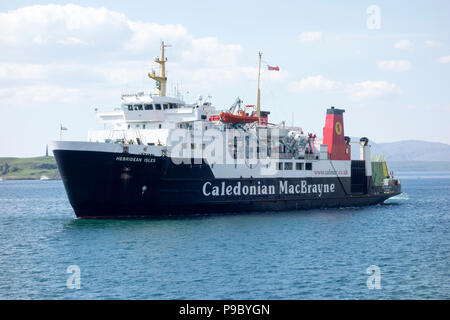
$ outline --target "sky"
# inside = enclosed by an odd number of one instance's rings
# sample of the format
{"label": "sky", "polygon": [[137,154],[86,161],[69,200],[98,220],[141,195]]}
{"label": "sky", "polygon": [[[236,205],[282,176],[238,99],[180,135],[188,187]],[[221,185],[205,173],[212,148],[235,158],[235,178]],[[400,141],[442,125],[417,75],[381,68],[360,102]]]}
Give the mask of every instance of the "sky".
{"label": "sky", "polygon": [[[238,96],[247,104],[256,104],[258,52],[262,52],[263,67],[261,83],[261,108],[270,112],[269,121],[273,123],[287,122],[321,137],[327,108],[333,106],[344,109],[345,134],[354,137],[365,136],[376,142],[391,142],[403,140],[420,140],[450,143],[450,2],[446,1],[233,1],[148,1],[19,1],[0,2],[0,156],[30,157],[44,155],[47,142],[59,139],[60,124],[69,129],[63,133],[63,140],[86,140],[88,131],[104,128],[95,119],[95,109],[106,111],[119,107],[121,93],[156,92],[154,81],[147,77],[148,72],[158,67],[152,61],[159,53],[160,40],[172,46],[166,50],[169,95],[176,84],[188,103],[195,102],[199,96],[208,97],[219,110],[230,107]],[[279,66],[280,71],[267,71],[267,65]]]}

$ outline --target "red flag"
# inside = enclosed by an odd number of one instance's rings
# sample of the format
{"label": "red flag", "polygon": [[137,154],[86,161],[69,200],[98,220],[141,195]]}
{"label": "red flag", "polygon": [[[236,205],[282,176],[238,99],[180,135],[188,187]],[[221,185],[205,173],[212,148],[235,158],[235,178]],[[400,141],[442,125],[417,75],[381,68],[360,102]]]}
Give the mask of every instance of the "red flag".
{"label": "red flag", "polygon": [[279,71],[279,67],[278,66],[274,67],[268,65],[268,70],[271,71]]}

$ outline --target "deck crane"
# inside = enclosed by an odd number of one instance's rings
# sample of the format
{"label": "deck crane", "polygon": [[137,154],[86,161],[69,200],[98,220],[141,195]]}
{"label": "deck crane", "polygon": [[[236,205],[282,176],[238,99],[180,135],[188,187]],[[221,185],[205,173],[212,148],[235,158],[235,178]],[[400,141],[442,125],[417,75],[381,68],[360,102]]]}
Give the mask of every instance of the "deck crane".
{"label": "deck crane", "polygon": [[229,113],[234,114],[234,112],[235,110],[237,106],[239,110],[241,107],[241,105],[243,101],[242,101],[238,96],[235,101],[232,105],[228,110]]}

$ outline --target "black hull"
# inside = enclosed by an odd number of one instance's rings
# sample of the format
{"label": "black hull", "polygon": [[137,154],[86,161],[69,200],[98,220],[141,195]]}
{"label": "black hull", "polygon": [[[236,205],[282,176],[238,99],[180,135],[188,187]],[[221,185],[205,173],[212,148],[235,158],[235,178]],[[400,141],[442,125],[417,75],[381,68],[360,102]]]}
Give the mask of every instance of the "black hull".
{"label": "black hull", "polygon": [[[68,197],[77,217],[82,218],[132,218],[190,214],[297,210],[306,209],[375,205],[401,192],[399,188],[388,192],[377,190],[371,183],[371,178],[367,178],[366,185],[355,194],[351,178],[262,178],[216,179],[207,163],[174,165],[169,157],[156,157],[103,152],[83,151],[53,150]],[[263,186],[270,186],[265,192]]]}

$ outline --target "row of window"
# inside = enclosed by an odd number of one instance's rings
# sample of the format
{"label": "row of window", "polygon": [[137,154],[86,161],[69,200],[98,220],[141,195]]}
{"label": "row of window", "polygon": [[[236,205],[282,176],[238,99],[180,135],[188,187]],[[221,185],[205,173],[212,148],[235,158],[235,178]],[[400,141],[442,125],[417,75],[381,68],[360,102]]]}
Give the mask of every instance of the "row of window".
{"label": "row of window", "polygon": [[[146,129],[146,124],[142,124],[142,129]],[[140,124],[136,124],[135,126],[136,128],[140,128]],[[162,127],[162,126],[160,123],[158,127],[160,130]],[[129,125],[128,123],[128,129],[132,128],[131,127],[130,123]]]}
{"label": "row of window", "polygon": [[[201,149],[205,150],[206,145],[204,143],[202,144],[196,143],[198,144],[191,143],[190,145],[190,149]],[[186,143],[182,143],[182,148],[185,149],[189,149],[189,145]]]}
{"label": "row of window", "polygon": [[175,103],[169,103],[167,104],[143,104],[127,105],[128,110],[131,111],[154,110],[157,110],[176,109],[181,107],[182,106]]}
{"label": "row of window", "polygon": [[[293,163],[291,162],[278,162],[277,165],[278,170],[293,170]],[[295,170],[312,170],[312,163],[295,163]]]}

